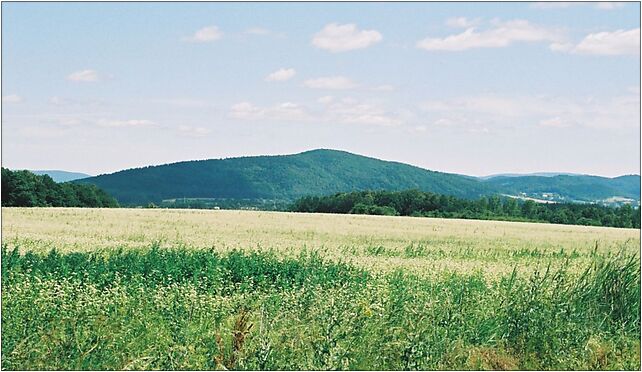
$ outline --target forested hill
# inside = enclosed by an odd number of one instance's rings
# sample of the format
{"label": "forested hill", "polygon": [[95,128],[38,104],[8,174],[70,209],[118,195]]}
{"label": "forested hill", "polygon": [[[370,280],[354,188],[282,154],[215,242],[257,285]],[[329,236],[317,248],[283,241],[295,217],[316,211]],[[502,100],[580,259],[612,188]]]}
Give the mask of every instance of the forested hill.
{"label": "forested hill", "polygon": [[191,161],[121,171],[111,174],[87,178],[74,182],[95,184],[117,198],[121,204],[145,204],[151,202],[157,203],[164,199],[183,198],[271,199],[292,201],[305,195],[324,195],[340,192],[364,190],[392,190],[417,189],[466,198],[474,198],[492,193],[490,188],[475,178],[464,176],[431,171],[401,163],[384,161],[335,150],[315,150],[293,155],[248,157],[211,160]]}
{"label": "forested hill", "polygon": [[615,197],[616,202],[631,200],[635,206],[640,198],[639,175],[614,178],[587,176],[566,176],[544,177],[533,176],[480,178],[432,171],[402,163],[385,161],[336,150],[313,150],[293,155],[263,156],[191,161],[119,171],[115,173],[82,179],[73,182],[95,184],[116,198],[121,205],[145,205],[149,203],[159,203],[164,199],[199,198],[292,201],[304,196],[313,195],[318,196],[344,192],[368,190],[398,191],[412,189],[475,200],[481,196],[502,194],[515,196],[566,202],[580,201],[599,202]]}
{"label": "forested hill", "polygon": [[512,195],[519,195],[523,193],[530,197],[560,202],[595,202],[609,204],[623,199],[640,200],[640,175],[629,175],[612,178],[584,175],[527,176],[514,176],[510,177],[502,176],[495,177],[485,180],[488,185],[502,193]]}
{"label": "forested hill", "polygon": [[68,182],[57,183],[48,175],[38,175],[26,170],[13,171],[2,167],[1,172],[1,201],[2,207],[86,207],[97,208],[118,207],[117,201],[112,197],[96,186],[91,184],[76,184]]}

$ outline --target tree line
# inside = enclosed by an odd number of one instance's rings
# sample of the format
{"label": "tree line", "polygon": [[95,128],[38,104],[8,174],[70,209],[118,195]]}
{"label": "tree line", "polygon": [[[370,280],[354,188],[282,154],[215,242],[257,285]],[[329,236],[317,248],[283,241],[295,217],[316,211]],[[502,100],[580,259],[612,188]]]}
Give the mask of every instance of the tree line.
{"label": "tree line", "polygon": [[86,184],[78,184],[70,182],[56,183],[49,175],[38,175],[25,170],[12,171],[1,167],[1,182],[2,186],[1,199],[3,207],[119,207],[118,202],[104,191],[94,185]]}
{"label": "tree line", "polygon": [[390,215],[497,220],[543,222],[578,225],[603,226],[633,228],[640,228],[640,209],[627,205],[616,207],[609,207],[593,204],[549,203],[537,203],[531,200],[522,201],[513,198],[494,196],[480,198],[476,200],[464,199],[417,190],[395,191],[365,191],[335,194],[327,196],[308,196],[299,199],[292,204],[290,210],[297,212]]}

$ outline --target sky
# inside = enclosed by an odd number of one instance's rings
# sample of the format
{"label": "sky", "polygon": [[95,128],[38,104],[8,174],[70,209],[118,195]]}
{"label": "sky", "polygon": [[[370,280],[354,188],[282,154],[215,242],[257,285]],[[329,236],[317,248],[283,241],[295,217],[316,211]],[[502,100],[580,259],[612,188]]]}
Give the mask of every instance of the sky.
{"label": "sky", "polygon": [[640,3],[141,3],[2,3],[2,166],[14,169],[59,169],[97,175],[129,168],[199,159],[295,153],[318,148],[337,149],[386,160],[398,161],[433,170],[479,176],[501,173],[568,172],[610,176],[640,173]]}

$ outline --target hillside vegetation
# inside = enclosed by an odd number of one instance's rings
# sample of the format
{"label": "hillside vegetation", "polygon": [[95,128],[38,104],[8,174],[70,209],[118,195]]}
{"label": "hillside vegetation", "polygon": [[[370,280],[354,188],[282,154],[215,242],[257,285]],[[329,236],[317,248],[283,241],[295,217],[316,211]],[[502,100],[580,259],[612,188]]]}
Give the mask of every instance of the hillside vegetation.
{"label": "hillside vegetation", "polygon": [[115,196],[121,204],[144,204],[174,198],[212,198],[292,200],[307,195],[324,195],[337,192],[369,189],[380,190],[400,190],[415,188],[464,197],[475,197],[490,193],[490,189],[476,179],[458,175],[430,171],[409,165],[370,158],[334,150],[316,150],[294,155],[248,157],[213,160],[191,161],[127,170],[76,181],[80,183],[93,183]]}
{"label": "hillside vegetation", "polygon": [[583,175],[559,175],[550,177],[536,176],[494,177],[485,181],[486,184],[506,194],[517,195],[523,193],[533,196],[538,196],[544,193],[558,195],[558,201],[582,201],[589,202],[603,200],[615,196],[627,198],[640,201],[640,175],[629,175],[611,178]]}
{"label": "hillside vegetation", "polygon": [[89,184],[57,183],[48,175],[37,175],[28,171],[12,171],[2,167],[2,207],[118,207],[117,201],[102,190],[94,185]]}
{"label": "hillside vegetation", "polygon": [[530,200],[519,202],[512,198],[484,197],[477,200],[469,200],[415,190],[408,190],[403,192],[371,191],[340,193],[322,197],[305,197],[298,200],[291,206],[291,210],[297,212],[368,214],[375,215],[392,215],[476,219],[546,222],[565,224],[640,228],[640,210],[627,205],[615,208],[589,204],[556,204],[536,203]]}
{"label": "hillside vegetation", "polygon": [[498,177],[485,180],[467,176],[432,171],[405,164],[380,160],[335,150],[314,150],[293,155],[248,157],[191,161],[119,171],[114,173],[73,181],[82,184],[94,184],[111,194],[123,205],[145,205],[169,199],[195,199],[200,198],[219,199],[221,203],[235,205],[229,200],[244,200],[243,205],[254,204],[260,207],[291,202],[300,197],[314,195],[318,196],[344,192],[371,190],[398,191],[412,189],[470,199],[475,199],[485,195],[508,194],[517,195],[521,192],[552,192],[570,200],[600,200],[615,196],[640,200],[639,176],[630,176],[613,179],[583,176],[565,177]]}

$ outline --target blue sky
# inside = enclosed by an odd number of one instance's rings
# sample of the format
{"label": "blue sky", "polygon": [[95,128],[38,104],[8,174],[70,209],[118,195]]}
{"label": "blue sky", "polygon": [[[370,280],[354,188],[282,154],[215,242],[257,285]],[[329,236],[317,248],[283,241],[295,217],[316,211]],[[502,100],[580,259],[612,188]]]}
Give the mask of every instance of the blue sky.
{"label": "blue sky", "polygon": [[514,172],[561,171],[613,176],[640,172],[640,3],[33,3],[4,3],[2,7],[2,161],[5,168],[58,169],[98,174],[134,167],[186,160],[251,155],[295,153],[316,148],[332,148],[441,171],[477,175]]}

